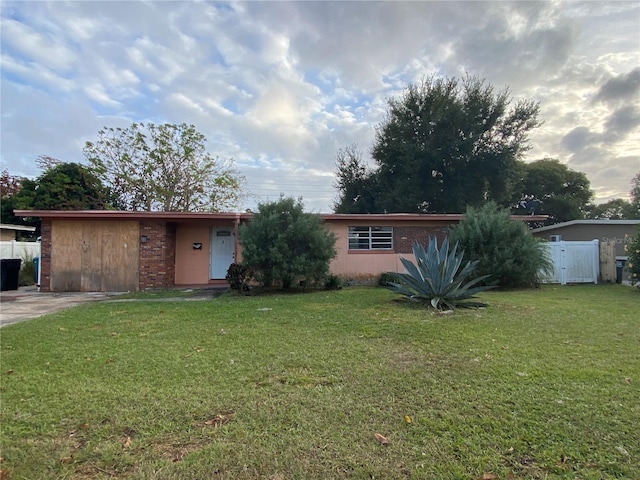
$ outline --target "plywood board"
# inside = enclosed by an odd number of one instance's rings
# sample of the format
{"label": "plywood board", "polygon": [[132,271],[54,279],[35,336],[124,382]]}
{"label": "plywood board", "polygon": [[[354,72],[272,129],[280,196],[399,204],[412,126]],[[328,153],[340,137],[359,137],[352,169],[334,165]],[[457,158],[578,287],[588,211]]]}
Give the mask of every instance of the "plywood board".
{"label": "plywood board", "polygon": [[50,287],[52,291],[79,291],[81,286],[81,254],[82,231],[76,228],[76,222],[64,221],[53,221],[52,226],[51,276]]}
{"label": "plywood board", "polygon": [[103,231],[102,238],[102,282],[101,287],[102,291],[132,291],[138,289],[139,269],[139,226],[137,221],[121,221],[111,225],[108,230]]}
{"label": "plywood board", "polygon": [[135,221],[53,221],[52,229],[51,291],[132,291],[138,289],[139,269],[139,253],[138,248],[139,224]]}

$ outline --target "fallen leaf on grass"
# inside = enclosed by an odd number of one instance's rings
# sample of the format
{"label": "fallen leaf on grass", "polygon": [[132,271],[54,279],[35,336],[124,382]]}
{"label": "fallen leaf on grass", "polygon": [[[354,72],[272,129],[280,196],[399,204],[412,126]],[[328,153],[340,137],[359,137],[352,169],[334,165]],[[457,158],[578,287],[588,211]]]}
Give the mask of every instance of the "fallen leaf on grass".
{"label": "fallen leaf on grass", "polygon": [[209,419],[204,422],[204,425],[211,426],[220,426],[225,424],[229,422],[231,414],[227,415],[223,415],[217,414],[215,416]]}
{"label": "fallen leaf on grass", "polygon": [[379,441],[382,445],[387,445],[389,444],[389,440],[385,437],[382,435],[378,433],[375,433],[374,436],[378,442]]}
{"label": "fallen leaf on grass", "polygon": [[630,384],[631,382],[631,378],[627,377],[626,378],[625,376],[624,381],[626,384]]}
{"label": "fallen leaf on grass", "polygon": [[130,436],[127,436],[123,443],[123,448],[129,448],[131,445],[132,441]]}
{"label": "fallen leaf on grass", "polygon": [[73,461],[73,455],[61,458],[59,462],[62,463],[72,463]]}
{"label": "fallen leaf on grass", "polygon": [[8,479],[11,472],[11,470],[5,469],[0,469],[0,480],[6,480]]}
{"label": "fallen leaf on grass", "polygon": [[483,475],[478,478],[478,480],[496,480],[500,478],[495,474],[491,473],[490,473],[484,473]]}
{"label": "fallen leaf on grass", "polygon": [[11,375],[15,372],[13,371],[15,370],[11,369],[7,371],[7,375]]}
{"label": "fallen leaf on grass", "polygon": [[409,415],[405,415],[404,419],[407,424],[411,424],[412,422],[412,420],[410,416]]}

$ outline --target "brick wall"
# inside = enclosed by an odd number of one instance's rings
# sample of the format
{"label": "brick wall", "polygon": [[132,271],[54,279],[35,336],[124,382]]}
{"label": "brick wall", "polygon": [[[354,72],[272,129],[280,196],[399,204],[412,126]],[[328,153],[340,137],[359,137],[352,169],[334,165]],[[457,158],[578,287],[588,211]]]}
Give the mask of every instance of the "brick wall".
{"label": "brick wall", "polygon": [[154,288],[167,288],[175,286],[175,257],[176,235],[176,224],[167,222],[140,222],[140,237],[146,237],[148,241],[140,243],[139,260],[139,289]]}
{"label": "brick wall", "polygon": [[41,251],[39,269],[40,267],[40,291],[46,292],[50,291],[51,254],[52,250],[52,221],[43,219],[41,223]]}
{"label": "brick wall", "polygon": [[412,253],[412,245],[416,241],[426,247],[430,237],[436,237],[439,245],[444,238],[448,236],[448,226],[435,226],[431,227],[415,226],[406,227],[396,226],[394,229],[394,251],[397,253],[408,254]]}

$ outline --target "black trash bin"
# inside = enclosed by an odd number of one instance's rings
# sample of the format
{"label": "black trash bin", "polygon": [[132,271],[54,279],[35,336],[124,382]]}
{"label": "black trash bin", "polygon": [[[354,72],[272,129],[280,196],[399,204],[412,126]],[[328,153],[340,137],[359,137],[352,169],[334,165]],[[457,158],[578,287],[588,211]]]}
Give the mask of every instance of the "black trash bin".
{"label": "black trash bin", "polygon": [[624,264],[625,266],[625,260],[616,260],[616,283],[620,284],[621,283],[622,283]]}
{"label": "black trash bin", "polygon": [[17,290],[19,285],[19,274],[22,259],[0,259],[0,291]]}

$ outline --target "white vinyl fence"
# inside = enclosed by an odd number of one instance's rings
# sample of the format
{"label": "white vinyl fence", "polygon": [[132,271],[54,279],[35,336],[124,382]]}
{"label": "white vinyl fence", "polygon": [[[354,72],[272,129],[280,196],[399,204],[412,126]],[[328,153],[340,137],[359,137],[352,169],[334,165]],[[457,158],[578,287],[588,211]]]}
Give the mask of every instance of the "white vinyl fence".
{"label": "white vinyl fence", "polygon": [[591,241],[570,241],[548,242],[547,245],[554,267],[553,275],[545,280],[548,283],[559,283],[563,285],[570,283],[598,283],[599,271],[599,240],[593,240]]}
{"label": "white vinyl fence", "polygon": [[0,258],[5,259],[15,259],[19,258],[24,260],[28,258],[40,257],[41,247],[41,242],[20,242],[13,240],[15,241],[0,241]]}

